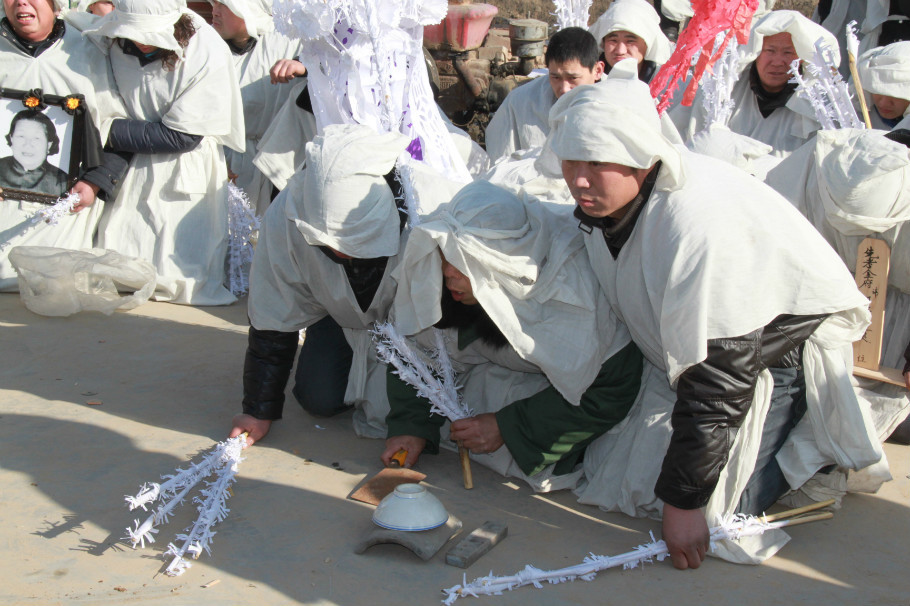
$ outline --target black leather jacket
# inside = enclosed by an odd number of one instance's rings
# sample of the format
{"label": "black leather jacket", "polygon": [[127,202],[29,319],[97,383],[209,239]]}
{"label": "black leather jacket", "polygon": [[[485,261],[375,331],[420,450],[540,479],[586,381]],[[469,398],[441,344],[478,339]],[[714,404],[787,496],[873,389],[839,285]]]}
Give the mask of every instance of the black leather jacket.
{"label": "black leather jacket", "polygon": [[738,430],[750,408],[758,375],[764,368],[790,368],[798,366],[801,360],[802,345],[828,315],[798,316],[780,315],[763,328],[738,337],[708,340],[707,359],[683,372],[677,383],[677,399],[671,419],[673,433],[655,489],[655,494],[666,503],[682,509],[695,509],[706,505],[728,460],[728,455]]}

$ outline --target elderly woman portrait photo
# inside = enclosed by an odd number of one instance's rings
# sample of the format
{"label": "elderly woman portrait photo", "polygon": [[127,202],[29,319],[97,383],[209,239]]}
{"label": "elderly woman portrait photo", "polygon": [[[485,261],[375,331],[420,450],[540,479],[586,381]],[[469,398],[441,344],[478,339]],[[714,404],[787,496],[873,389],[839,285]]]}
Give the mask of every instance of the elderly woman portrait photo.
{"label": "elderly woman portrait photo", "polygon": [[0,158],[0,186],[55,195],[61,195],[66,189],[67,173],[50,163],[47,158],[60,152],[60,140],[53,122],[39,110],[29,109],[19,112],[12,119],[5,139],[11,150],[11,155]]}

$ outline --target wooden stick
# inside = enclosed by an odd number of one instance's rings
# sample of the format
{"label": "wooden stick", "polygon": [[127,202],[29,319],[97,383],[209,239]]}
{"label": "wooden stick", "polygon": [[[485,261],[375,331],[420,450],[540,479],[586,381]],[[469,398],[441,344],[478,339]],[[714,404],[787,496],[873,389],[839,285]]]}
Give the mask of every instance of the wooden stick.
{"label": "wooden stick", "polygon": [[787,527],[833,518],[835,513],[831,512],[823,512],[821,513],[799,517],[785,521]]}
{"label": "wooden stick", "polygon": [[806,512],[813,511],[832,505],[836,503],[836,499],[831,499],[829,500],[823,501],[797,508],[780,512],[770,515],[764,516],[760,519],[764,522],[771,522],[795,516]]}
{"label": "wooden stick", "polygon": [[473,484],[472,473],[470,465],[469,451],[458,442],[458,450],[460,459],[464,485],[465,489],[473,489]]}
{"label": "wooden stick", "polygon": [[871,121],[863,90],[856,65],[856,60],[852,53],[848,53],[848,58],[849,68],[854,81],[854,85],[859,99],[862,116],[867,129],[872,129]]}

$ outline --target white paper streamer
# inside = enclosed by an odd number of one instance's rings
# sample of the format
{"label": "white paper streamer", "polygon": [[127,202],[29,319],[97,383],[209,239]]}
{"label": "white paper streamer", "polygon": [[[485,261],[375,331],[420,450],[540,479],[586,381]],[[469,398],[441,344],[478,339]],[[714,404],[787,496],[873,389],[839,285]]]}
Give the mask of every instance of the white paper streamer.
{"label": "white paper streamer", "polygon": [[[555,584],[579,579],[587,581],[593,580],[598,572],[610,568],[621,567],[625,569],[635,568],[641,564],[664,560],[669,555],[665,541],[656,541],[652,533],[651,542],[637,547],[629,552],[615,556],[599,556],[591,554],[585,558],[582,564],[551,571],[544,571],[529,565],[514,575],[497,577],[491,574],[468,583],[465,576],[463,583],[443,590],[447,597],[442,603],[452,605],[458,598],[470,596],[477,597],[484,595],[501,595],[503,591],[512,590],[527,585],[533,585],[537,588],[542,588],[544,583]],[[725,540],[736,540],[741,537],[759,535],[770,529],[783,527],[789,524],[789,520],[766,522],[759,518],[739,514],[735,514],[710,530],[711,549],[716,541]]]}
{"label": "white paper streamer", "polygon": [[[701,83],[703,105],[706,111],[706,117],[704,130],[709,130],[712,124],[727,125],[736,104],[731,97],[734,86],[738,80],[739,74],[737,67],[739,56],[738,46],[735,40],[731,40],[721,56],[704,76]],[[715,51],[725,37],[727,32],[720,32],[715,41]]]}
{"label": "white paper streamer", "polygon": [[593,0],[552,0],[555,6],[555,10],[553,14],[556,18],[556,27],[558,31],[568,27],[579,27],[587,29],[589,18],[591,5]]}
{"label": "white paper streamer", "polygon": [[436,340],[436,350],[430,353],[416,351],[391,323],[380,323],[375,325],[373,333],[379,358],[394,367],[394,372],[404,381],[416,389],[418,396],[425,398],[431,403],[431,413],[440,414],[453,421],[473,416],[473,411],[466,407],[457,390],[455,375],[443,339],[442,331],[437,330],[434,336]]}
{"label": "white paper streamer", "polygon": [[[81,196],[77,193],[72,192],[58,198],[54,204],[41,209],[34,213],[27,224],[23,222],[24,227],[22,228],[21,233],[26,233],[33,228],[39,223],[43,222],[52,226],[59,224],[60,219],[72,212],[74,207],[81,201]],[[9,241],[0,243],[0,252],[9,247]]]}
{"label": "white paper streamer", "polygon": [[178,576],[191,566],[185,556],[189,553],[194,560],[204,551],[211,554],[210,545],[215,532],[212,528],[214,524],[225,519],[229,511],[225,505],[241,461],[240,454],[246,442],[246,436],[239,436],[219,443],[197,463],[191,463],[188,469],[178,469],[174,475],[164,476],[168,480],[162,484],[154,483],[143,484],[138,495],[125,497],[131,511],[141,507],[144,511],[148,505],[160,499],[164,501],[142,524],[135,520],[136,529],[127,527],[128,537],[134,549],[155,542],[153,535],[158,533],[157,526],[167,522],[174,509],[181,504],[192,489],[205,478],[214,474],[215,480],[207,483],[207,488],[201,490],[201,495],[194,498],[199,516],[187,533],[177,535],[176,539],[184,542],[180,548],[171,543],[164,556],[173,558],[165,572],[171,576]]}
{"label": "white paper streamer", "polygon": [[254,252],[253,237],[260,227],[260,219],[256,216],[244,191],[229,181],[228,186],[229,227],[229,284],[232,294],[239,296],[246,293],[249,287],[248,275]]}
{"label": "white paper streamer", "polygon": [[809,73],[809,77],[804,77],[799,71],[800,60],[793,60],[790,71],[792,77],[790,81],[797,84],[796,94],[808,100],[814,109],[818,121],[824,130],[843,128],[864,128],[865,126],[856,113],[850,100],[850,94],[846,85],[836,68],[833,52],[821,38],[815,42],[815,51],[811,60],[805,62],[805,70]]}

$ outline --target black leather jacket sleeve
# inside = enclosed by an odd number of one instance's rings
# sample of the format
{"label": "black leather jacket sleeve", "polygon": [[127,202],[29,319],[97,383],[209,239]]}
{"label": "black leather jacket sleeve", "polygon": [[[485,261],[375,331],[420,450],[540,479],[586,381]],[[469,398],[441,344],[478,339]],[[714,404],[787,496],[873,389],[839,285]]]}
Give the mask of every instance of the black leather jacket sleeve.
{"label": "black leather jacket sleeve", "polygon": [[695,509],[706,505],[727,462],[730,448],[743,421],[750,408],[758,375],[766,367],[791,367],[797,365],[802,344],[827,316],[786,316],[780,316],[763,328],[738,337],[708,340],[707,359],[683,372],[677,383],[677,399],[671,418],[672,436],[655,489],[655,494],[666,503],[682,509]]}
{"label": "black leather jacket sleeve", "polygon": [[258,330],[251,326],[249,332],[243,375],[243,412],[260,420],[276,420],[281,418],[285,397],[284,392],[296,354],[299,336],[297,332],[286,332]]}
{"label": "black leather jacket sleeve", "polygon": [[108,146],[115,151],[152,154],[157,153],[177,153],[190,151],[196,147],[202,139],[202,135],[193,135],[172,129],[159,122],[151,122],[142,120],[122,119],[116,119],[112,123],[108,138]]}
{"label": "black leather jacket sleeve", "polygon": [[89,170],[81,178],[94,185],[98,186],[103,199],[112,203],[116,198],[121,182],[127,171],[132,154],[127,152],[116,152],[104,150],[102,157],[102,161],[100,165]]}

